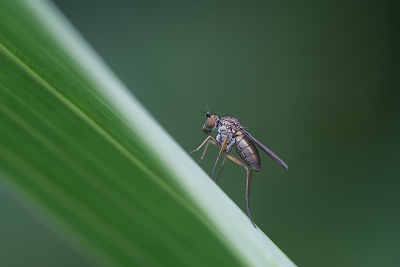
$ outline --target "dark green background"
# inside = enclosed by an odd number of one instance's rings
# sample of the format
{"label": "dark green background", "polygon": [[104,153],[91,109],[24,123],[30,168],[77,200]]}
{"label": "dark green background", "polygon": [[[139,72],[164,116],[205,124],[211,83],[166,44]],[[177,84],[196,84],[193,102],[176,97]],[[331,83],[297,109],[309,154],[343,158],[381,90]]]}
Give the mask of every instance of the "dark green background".
{"label": "dark green background", "polygon": [[[261,1],[257,2],[235,1],[113,1],[57,0],[56,4],[133,93],[185,150],[189,151],[197,147],[206,136],[200,131],[206,117],[198,110],[206,110],[206,101],[212,111],[237,116],[253,135],[270,148],[288,163],[290,171],[286,171],[267,156],[262,154],[262,172],[254,174],[250,200],[253,219],[276,244],[299,266],[389,266],[400,265],[400,207],[400,115],[398,18],[395,13],[399,6],[395,1]],[[24,249],[25,259],[43,266],[56,266],[61,262],[70,266],[89,265],[1,191],[1,208],[10,215],[7,220],[1,219],[2,234],[0,248],[5,254],[5,259],[16,264],[23,261],[12,254],[13,248]],[[245,171],[233,163],[227,162],[218,185],[244,210]],[[209,174],[218,151],[211,147],[202,165]],[[199,153],[192,156],[196,160],[200,157]]]}

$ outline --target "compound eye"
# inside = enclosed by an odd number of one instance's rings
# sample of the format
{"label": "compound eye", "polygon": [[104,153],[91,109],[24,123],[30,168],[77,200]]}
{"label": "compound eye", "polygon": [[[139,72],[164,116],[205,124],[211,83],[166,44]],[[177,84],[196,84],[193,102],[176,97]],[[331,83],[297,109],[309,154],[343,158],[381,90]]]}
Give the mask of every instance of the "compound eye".
{"label": "compound eye", "polygon": [[213,128],[215,124],[215,118],[213,117],[211,117],[207,119],[204,125],[206,129],[211,129],[209,130],[213,129]]}

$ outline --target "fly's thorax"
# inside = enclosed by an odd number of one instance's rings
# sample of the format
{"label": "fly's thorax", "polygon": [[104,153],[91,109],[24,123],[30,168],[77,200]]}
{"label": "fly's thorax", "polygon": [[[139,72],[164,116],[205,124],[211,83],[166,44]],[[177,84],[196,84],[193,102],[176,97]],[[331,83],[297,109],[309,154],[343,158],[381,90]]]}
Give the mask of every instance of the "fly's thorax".
{"label": "fly's thorax", "polygon": [[218,122],[217,126],[218,128],[218,133],[223,135],[227,134],[225,133],[232,135],[230,136],[235,136],[237,132],[241,130],[243,128],[242,127],[239,123],[236,118],[229,116],[223,116]]}
{"label": "fly's thorax", "polygon": [[237,118],[228,115],[224,115],[220,120],[220,123],[223,124],[232,126],[237,129],[241,129],[242,127],[240,123]]}
{"label": "fly's thorax", "polygon": [[261,163],[259,154],[257,149],[254,144],[250,139],[240,132],[237,132],[237,133],[235,137],[235,148],[241,159],[255,171],[257,172],[260,171],[261,167]]}
{"label": "fly's thorax", "polygon": [[228,153],[233,146],[235,146],[236,141],[235,140],[235,136],[238,130],[239,126],[241,130],[241,127],[236,118],[230,116],[224,115],[218,122],[217,126],[218,130],[218,134],[216,138],[218,142],[222,145],[226,138],[227,138],[227,142],[226,151],[224,152]]}
{"label": "fly's thorax", "polygon": [[[235,141],[234,137],[233,137],[232,133],[231,133],[227,131],[222,131],[221,133],[220,131],[216,137],[216,140],[222,145],[228,135],[227,145],[228,144],[230,144]],[[227,153],[229,150],[228,148]]]}
{"label": "fly's thorax", "polygon": [[222,124],[218,126],[218,133],[221,134],[226,134],[227,129],[226,126],[227,125]]}
{"label": "fly's thorax", "polygon": [[218,135],[216,136],[216,140],[222,145],[227,137],[227,145],[225,149],[225,152],[228,153],[235,143],[234,133],[231,127],[230,126],[223,123],[219,123],[218,126]]}

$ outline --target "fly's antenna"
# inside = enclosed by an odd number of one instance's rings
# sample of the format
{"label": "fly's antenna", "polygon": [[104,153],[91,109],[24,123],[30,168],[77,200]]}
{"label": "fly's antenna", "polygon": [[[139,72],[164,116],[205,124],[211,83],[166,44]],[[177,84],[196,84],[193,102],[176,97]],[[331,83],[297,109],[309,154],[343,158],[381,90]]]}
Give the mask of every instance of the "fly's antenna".
{"label": "fly's antenna", "polygon": [[200,112],[204,113],[206,117],[210,118],[211,116],[210,112],[205,112],[200,110]]}
{"label": "fly's antenna", "polygon": [[[206,104],[207,108],[209,114],[210,112],[208,106],[208,104],[206,101]],[[212,114],[217,115],[219,115],[217,114],[221,111],[218,111]]]}
{"label": "fly's antenna", "polygon": [[209,118],[211,117],[211,115],[209,111],[208,103],[206,101],[207,112],[205,116]]}

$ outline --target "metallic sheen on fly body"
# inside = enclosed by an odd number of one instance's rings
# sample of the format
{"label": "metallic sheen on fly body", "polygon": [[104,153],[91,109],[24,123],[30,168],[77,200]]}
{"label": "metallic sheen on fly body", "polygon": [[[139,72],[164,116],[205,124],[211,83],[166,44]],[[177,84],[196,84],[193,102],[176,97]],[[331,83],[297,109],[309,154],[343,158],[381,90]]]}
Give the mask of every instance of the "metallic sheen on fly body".
{"label": "metallic sheen on fly body", "polygon": [[[288,169],[288,165],[273,152],[249,133],[245,129],[235,117],[226,115],[220,118],[215,114],[211,115],[209,111],[205,114],[207,118],[202,129],[203,133],[207,134],[208,136],[201,144],[198,148],[188,153],[190,154],[200,150],[205,145],[206,145],[203,153],[198,163],[203,159],[209,144],[217,145],[220,149],[218,156],[211,173],[211,178],[213,174],[221,153],[225,153],[225,157],[221,165],[217,176],[214,182],[218,182],[218,178],[227,158],[231,160],[246,169],[246,186],[245,201],[248,215],[254,227],[256,227],[251,216],[249,206],[249,197],[250,185],[253,171],[259,172],[261,168],[261,163],[259,154],[256,146],[257,146],[279,164],[286,169]],[[234,147],[239,156],[239,157],[230,154],[230,150]],[[218,133],[215,139],[211,134],[216,129]]]}

